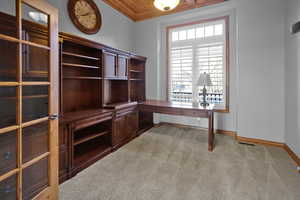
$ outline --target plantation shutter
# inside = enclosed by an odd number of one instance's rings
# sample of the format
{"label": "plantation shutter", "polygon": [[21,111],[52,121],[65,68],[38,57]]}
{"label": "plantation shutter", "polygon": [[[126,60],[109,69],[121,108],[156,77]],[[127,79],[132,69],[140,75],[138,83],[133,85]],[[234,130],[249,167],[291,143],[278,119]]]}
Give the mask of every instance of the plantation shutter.
{"label": "plantation shutter", "polygon": [[171,88],[170,92],[171,101],[184,102],[192,102],[192,84],[193,84],[192,80],[193,58],[193,47],[191,46],[184,46],[180,47],[175,47],[171,48],[170,59],[171,57],[171,69],[170,74]]}
{"label": "plantation shutter", "polygon": [[225,20],[217,20],[208,22],[184,26],[177,27],[169,29],[169,44],[168,48],[169,58],[169,72],[168,76],[169,86],[169,100],[174,102],[187,103],[197,102],[203,100],[202,92],[202,88],[196,85],[199,75],[205,72],[210,74],[213,86],[207,87],[207,101],[216,105],[216,108],[224,109],[226,102],[226,63],[227,56],[226,39]]}

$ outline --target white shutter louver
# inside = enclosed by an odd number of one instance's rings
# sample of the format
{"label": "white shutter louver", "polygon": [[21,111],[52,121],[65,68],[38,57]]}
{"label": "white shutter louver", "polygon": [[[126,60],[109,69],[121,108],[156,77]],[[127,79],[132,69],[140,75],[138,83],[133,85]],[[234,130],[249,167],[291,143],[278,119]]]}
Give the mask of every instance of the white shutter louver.
{"label": "white shutter louver", "polygon": [[192,102],[192,80],[193,58],[193,50],[192,46],[184,46],[180,47],[175,47],[171,48],[170,55],[170,75],[169,73],[171,87],[170,92],[170,99],[171,101],[182,102]]}
{"label": "white shutter louver", "polygon": [[198,45],[196,51],[196,62],[198,74],[204,73],[205,72],[209,74],[211,78],[213,86],[207,88],[208,95],[208,99],[207,100],[212,103],[224,103],[224,69],[223,71],[224,62],[223,58],[224,52],[223,53],[224,46],[222,42],[217,42],[219,43],[214,43],[206,45]]}

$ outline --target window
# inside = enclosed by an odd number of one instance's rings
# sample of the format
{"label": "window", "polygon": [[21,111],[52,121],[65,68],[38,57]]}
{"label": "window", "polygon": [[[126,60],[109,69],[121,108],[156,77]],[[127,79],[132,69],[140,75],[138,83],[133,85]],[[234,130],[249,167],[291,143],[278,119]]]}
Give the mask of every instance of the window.
{"label": "window", "polygon": [[184,103],[198,102],[200,99],[203,100],[202,92],[202,88],[196,85],[199,75],[205,72],[210,74],[213,86],[207,88],[208,95],[207,97],[207,101],[216,105],[216,108],[224,111],[228,110],[228,98],[229,93],[227,85],[228,79],[228,37],[227,31],[228,17],[224,17],[216,19],[185,25],[176,26],[172,27],[168,27],[167,32],[169,40],[168,43],[169,66],[168,75],[168,93],[169,101]]}

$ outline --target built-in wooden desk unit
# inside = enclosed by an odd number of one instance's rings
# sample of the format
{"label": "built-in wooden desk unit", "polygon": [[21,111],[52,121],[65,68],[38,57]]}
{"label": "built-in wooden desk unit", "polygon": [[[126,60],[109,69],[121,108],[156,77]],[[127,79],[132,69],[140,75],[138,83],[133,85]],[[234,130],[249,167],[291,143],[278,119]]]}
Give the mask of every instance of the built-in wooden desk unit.
{"label": "built-in wooden desk unit", "polygon": [[208,149],[209,151],[213,151],[214,143],[214,109],[213,111],[214,106],[212,105],[207,106],[209,107],[203,107],[198,104],[179,103],[173,102],[154,100],[147,100],[139,104],[139,110],[145,112],[156,113],[165,114],[176,115],[187,116],[204,118],[208,118]]}

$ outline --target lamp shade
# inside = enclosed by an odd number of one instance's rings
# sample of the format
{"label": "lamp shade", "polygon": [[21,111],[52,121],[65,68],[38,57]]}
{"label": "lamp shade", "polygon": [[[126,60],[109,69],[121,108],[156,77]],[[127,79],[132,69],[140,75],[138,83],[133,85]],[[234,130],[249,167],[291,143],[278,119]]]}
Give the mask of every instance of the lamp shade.
{"label": "lamp shade", "polygon": [[180,0],[154,0],[154,6],[158,9],[162,11],[168,11],[174,9],[180,2]]}
{"label": "lamp shade", "polygon": [[197,84],[197,86],[212,86],[212,82],[209,74],[205,73],[201,74],[200,74]]}

